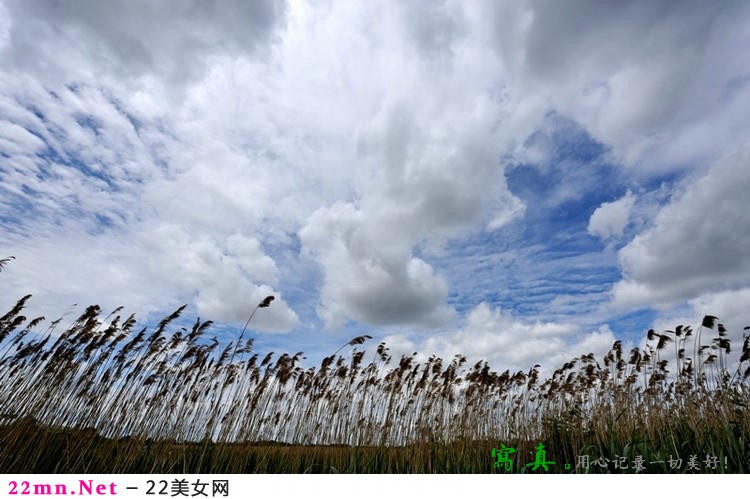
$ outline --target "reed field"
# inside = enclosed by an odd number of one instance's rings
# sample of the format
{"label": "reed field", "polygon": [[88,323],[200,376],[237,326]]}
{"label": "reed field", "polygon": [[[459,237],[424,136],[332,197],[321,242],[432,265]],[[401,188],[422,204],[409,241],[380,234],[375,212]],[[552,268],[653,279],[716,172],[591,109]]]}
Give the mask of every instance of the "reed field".
{"label": "reed field", "polygon": [[[0,320],[0,473],[66,472],[109,473],[227,472],[312,473],[481,473],[506,472],[503,466],[495,467],[494,448],[513,447],[511,472],[527,472],[540,442],[554,465],[549,472],[634,472],[614,465],[616,458],[629,463],[641,457],[650,463],[645,472],[687,472],[685,464],[676,469],[666,461],[699,456],[701,472],[746,472],[750,467],[750,383],[750,338],[745,333],[738,367],[730,371],[727,358],[733,347],[724,326],[713,316],[705,316],[696,331],[684,324],[665,332],[648,331],[646,347],[624,351],[619,340],[602,359],[588,353],[574,358],[542,380],[538,364],[527,371],[495,372],[485,361],[468,365],[464,356],[418,362],[416,355],[393,358],[384,342],[365,352],[370,336],[357,336],[315,367],[301,367],[302,353],[257,353],[244,328],[237,340],[223,345],[211,335],[211,322],[196,320],[191,327],[176,327],[183,306],[151,328],[139,327],[134,317],[118,309],[105,316],[95,304],[67,324],[22,315],[31,296],[24,296]],[[581,455],[610,459],[609,464],[584,468],[577,465]],[[715,456],[714,468],[702,463],[707,455]],[[270,306],[271,296],[255,308]]]}

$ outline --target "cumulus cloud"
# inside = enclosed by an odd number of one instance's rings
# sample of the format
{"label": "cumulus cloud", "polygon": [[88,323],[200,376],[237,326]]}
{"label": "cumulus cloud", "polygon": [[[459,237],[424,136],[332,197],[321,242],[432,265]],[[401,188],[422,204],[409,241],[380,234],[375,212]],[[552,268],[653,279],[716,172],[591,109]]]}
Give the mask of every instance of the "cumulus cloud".
{"label": "cumulus cloud", "polygon": [[578,326],[568,323],[546,322],[533,322],[515,318],[510,314],[482,302],[467,314],[464,327],[454,332],[435,334],[420,341],[410,341],[403,335],[392,335],[384,338],[392,352],[398,354],[410,354],[415,351],[424,356],[435,354],[448,359],[457,354],[465,355],[470,362],[485,360],[495,369],[525,370],[540,362],[543,372],[550,372],[574,357],[592,352],[599,356],[609,350],[616,339],[606,326],[589,334],[583,334]]}
{"label": "cumulus cloud", "polygon": [[653,305],[673,303],[692,298],[707,292],[731,289],[746,284],[750,278],[750,221],[746,215],[745,195],[750,187],[750,177],[746,174],[750,149],[746,145],[718,161],[703,177],[686,181],[682,191],[656,215],[653,226],[638,235],[619,252],[619,261],[625,278],[614,286],[613,295],[614,303],[619,306]]}
{"label": "cumulus cloud", "polygon": [[522,3],[492,3],[493,14],[485,16],[492,19],[497,50],[512,75],[510,91],[519,100],[532,101],[532,96],[580,123],[598,140],[610,147],[616,159],[646,174],[697,166],[722,154],[726,147],[742,139],[745,129],[741,111],[750,101],[750,89],[745,70],[750,62],[750,54],[734,49],[747,43],[750,35],[740,19],[747,19],[749,6],[742,2],[690,2],[677,4],[665,1],[642,0],[614,5],[588,1],[568,3],[541,0]]}
{"label": "cumulus cloud", "polygon": [[186,81],[198,78],[205,71],[208,57],[220,53],[244,54],[264,46],[285,20],[285,3],[267,0],[249,2],[235,1],[188,1],[177,4],[143,1],[116,2],[104,3],[91,0],[69,3],[50,1],[31,2],[8,0],[5,5],[13,20],[9,32],[11,49],[8,56],[15,66],[31,70],[44,79],[70,73],[72,68],[65,68],[66,56],[59,60],[48,57],[52,45],[62,42],[65,48],[77,48],[84,61],[94,62],[98,71],[114,74],[119,78],[157,77],[166,83],[180,85]]}
{"label": "cumulus cloud", "polygon": [[262,252],[257,241],[235,233],[223,241],[214,237],[210,239],[190,234],[182,227],[171,225],[161,225],[137,235],[144,246],[138,253],[152,256],[145,263],[145,274],[150,275],[159,275],[166,288],[191,292],[198,311],[203,316],[222,321],[237,323],[247,318],[248,312],[267,295],[275,294],[277,298],[252,327],[267,331],[286,331],[297,325],[298,317],[275,289],[264,282],[276,281],[276,267],[272,259]]}
{"label": "cumulus cloud", "polygon": [[635,202],[635,197],[629,190],[626,195],[616,201],[603,203],[591,215],[588,226],[588,232],[593,235],[605,240],[615,237],[621,237],[629,220],[631,211]]}
{"label": "cumulus cloud", "polygon": [[[445,303],[448,292],[447,284],[424,258],[415,256],[420,249],[435,250],[443,241],[486,226],[493,231],[523,214],[523,204],[508,191],[499,157],[508,140],[497,125],[504,102],[494,94],[492,75],[485,70],[493,55],[470,37],[437,46],[449,51],[436,67],[433,56],[423,60],[425,50],[432,52],[438,47],[418,45],[415,52],[392,50],[393,39],[384,37],[368,40],[375,47],[367,64],[384,67],[391,79],[383,96],[369,106],[372,112],[358,117],[355,165],[362,173],[353,179],[357,188],[354,202],[338,203],[317,209],[299,233],[305,252],[320,263],[325,273],[321,296],[321,314],[328,324],[342,325],[348,319],[379,325],[406,323],[428,326],[440,325],[451,319],[454,313]],[[386,31],[395,29],[394,40],[413,35],[402,31],[401,19],[385,18]]]}
{"label": "cumulus cloud", "polygon": [[351,204],[338,204],[317,210],[299,234],[304,246],[323,266],[326,272],[325,282],[321,294],[321,305],[319,313],[329,326],[334,328],[342,326],[347,319],[378,325],[413,323],[428,326],[437,326],[452,318],[453,311],[444,304],[448,291],[446,283],[435,274],[431,266],[420,259],[411,256],[408,241],[388,237],[388,232],[368,232],[363,213]]}

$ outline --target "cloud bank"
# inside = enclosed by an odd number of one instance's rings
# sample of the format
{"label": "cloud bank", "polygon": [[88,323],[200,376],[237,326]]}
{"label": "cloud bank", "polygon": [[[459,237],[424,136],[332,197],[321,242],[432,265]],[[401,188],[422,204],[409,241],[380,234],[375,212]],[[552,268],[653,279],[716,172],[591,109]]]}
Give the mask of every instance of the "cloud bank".
{"label": "cloud bank", "polygon": [[237,328],[265,294],[278,298],[253,321],[258,331],[345,335],[366,327],[407,344],[446,352],[459,348],[513,365],[612,340],[622,316],[655,307],[665,313],[702,299],[707,304],[750,288],[748,226],[743,205],[748,183],[745,109],[750,107],[748,3],[640,1],[614,4],[580,1],[377,3],[356,1],[313,5],[300,2],[74,2],[0,0],[0,252],[18,257],[0,278],[0,305],[6,306],[30,291],[41,314],[59,315],[73,303],[98,303],[109,309],[123,304],[149,317],[186,302],[200,315]]}

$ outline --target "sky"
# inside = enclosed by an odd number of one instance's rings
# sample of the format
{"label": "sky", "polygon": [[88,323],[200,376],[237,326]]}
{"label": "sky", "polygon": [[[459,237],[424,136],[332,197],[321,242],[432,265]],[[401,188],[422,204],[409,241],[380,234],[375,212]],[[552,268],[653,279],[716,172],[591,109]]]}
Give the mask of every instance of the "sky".
{"label": "sky", "polygon": [[704,313],[719,316],[738,349],[750,315],[750,222],[746,206],[750,184],[750,4],[742,1],[361,1],[96,1],[0,0],[0,257],[16,256],[0,275],[0,311],[8,310],[23,294],[32,293],[26,315],[73,318],[94,303],[106,312],[122,306],[146,325],[187,304],[185,318],[214,320],[213,335],[234,340],[257,303],[270,294],[277,300],[254,316],[250,328],[258,350],[306,354],[311,364],[361,333],[388,344],[392,352],[488,360],[494,369],[527,369],[536,362],[553,369],[578,354],[606,352],[615,340],[639,346],[648,328],[665,329],[680,323],[699,325]]}

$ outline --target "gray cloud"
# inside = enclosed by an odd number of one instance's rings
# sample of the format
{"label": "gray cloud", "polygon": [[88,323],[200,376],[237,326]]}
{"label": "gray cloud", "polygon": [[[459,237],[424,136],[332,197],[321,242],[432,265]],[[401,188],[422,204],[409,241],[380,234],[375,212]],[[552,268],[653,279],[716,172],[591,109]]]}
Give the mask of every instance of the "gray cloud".
{"label": "gray cloud", "polygon": [[9,0],[6,5],[13,20],[9,32],[11,47],[10,56],[18,66],[35,70],[36,74],[43,74],[55,66],[55,60],[47,58],[55,49],[60,50],[59,42],[77,49],[86,60],[95,62],[97,71],[111,72],[122,78],[157,74],[171,82],[181,82],[199,77],[205,70],[208,56],[228,53],[240,55],[250,53],[267,44],[276,30],[285,23],[286,2],[263,0],[249,2],[230,0],[170,2],[154,2],[143,0],[112,2],[99,2],[95,0],[84,0],[76,2],[61,2],[46,0],[32,2]]}
{"label": "gray cloud", "polygon": [[740,111],[750,105],[750,91],[745,70],[750,64],[750,54],[735,49],[750,42],[746,21],[750,14],[747,2],[700,2],[639,1],[611,3],[591,1],[559,2],[542,0],[523,3],[493,4],[496,48],[511,75],[509,92],[532,103],[534,97],[580,123],[597,139],[611,147],[616,160],[628,166],[637,166],[641,174],[700,167],[723,153],[727,145],[740,140],[746,127]]}

